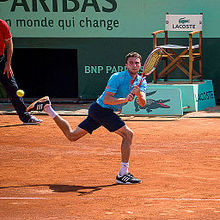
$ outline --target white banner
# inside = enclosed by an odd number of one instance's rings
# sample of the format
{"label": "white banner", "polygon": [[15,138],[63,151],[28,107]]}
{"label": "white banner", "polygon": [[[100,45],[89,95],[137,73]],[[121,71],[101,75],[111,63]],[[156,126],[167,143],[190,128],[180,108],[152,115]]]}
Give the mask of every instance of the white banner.
{"label": "white banner", "polygon": [[202,20],[203,16],[202,14],[198,15],[174,15],[168,14],[167,13],[166,18],[165,30],[170,31],[202,31]]}

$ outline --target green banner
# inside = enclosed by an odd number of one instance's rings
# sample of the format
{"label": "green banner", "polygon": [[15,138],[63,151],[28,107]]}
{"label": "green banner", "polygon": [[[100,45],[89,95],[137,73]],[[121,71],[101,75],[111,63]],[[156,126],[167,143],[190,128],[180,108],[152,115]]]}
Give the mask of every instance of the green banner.
{"label": "green banner", "polygon": [[[152,32],[160,29],[164,29],[165,25],[165,15],[167,12],[175,14],[195,14],[204,13],[204,32],[203,37],[215,38],[220,36],[220,29],[216,28],[219,23],[219,10],[220,4],[219,0],[213,0],[209,2],[206,0],[184,0],[180,1],[170,0],[85,0],[0,0],[0,17],[8,22],[14,37],[50,37],[55,38],[60,37],[83,38],[90,37],[98,38],[109,37],[136,38],[151,37]],[[216,6],[210,9],[210,5]]]}

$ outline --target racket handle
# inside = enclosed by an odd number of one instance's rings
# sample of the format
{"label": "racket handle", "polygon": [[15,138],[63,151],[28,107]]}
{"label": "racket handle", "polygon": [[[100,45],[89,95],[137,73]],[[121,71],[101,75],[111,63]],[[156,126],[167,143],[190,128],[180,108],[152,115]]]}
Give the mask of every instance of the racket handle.
{"label": "racket handle", "polygon": [[135,95],[136,94],[131,93],[131,94],[133,97],[134,99]]}

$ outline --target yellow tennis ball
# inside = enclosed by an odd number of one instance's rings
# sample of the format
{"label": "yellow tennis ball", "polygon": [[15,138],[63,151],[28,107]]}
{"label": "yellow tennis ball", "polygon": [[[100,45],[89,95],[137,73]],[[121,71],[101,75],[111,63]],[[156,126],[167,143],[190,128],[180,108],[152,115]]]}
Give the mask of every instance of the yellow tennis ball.
{"label": "yellow tennis ball", "polygon": [[18,89],[16,93],[18,97],[23,97],[25,93],[24,92],[23,90],[19,89],[19,91]]}

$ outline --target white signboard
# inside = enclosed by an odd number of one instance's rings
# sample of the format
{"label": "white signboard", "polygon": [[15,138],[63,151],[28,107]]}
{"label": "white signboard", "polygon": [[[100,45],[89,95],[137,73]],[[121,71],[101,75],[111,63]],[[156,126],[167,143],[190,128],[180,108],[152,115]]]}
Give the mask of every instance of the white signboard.
{"label": "white signboard", "polygon": [[203,16],[202,14],[198,15],[174,15],[168,14],[167,13],[166,18],[165,30],[170,31],[202,31],[202,20]]}

